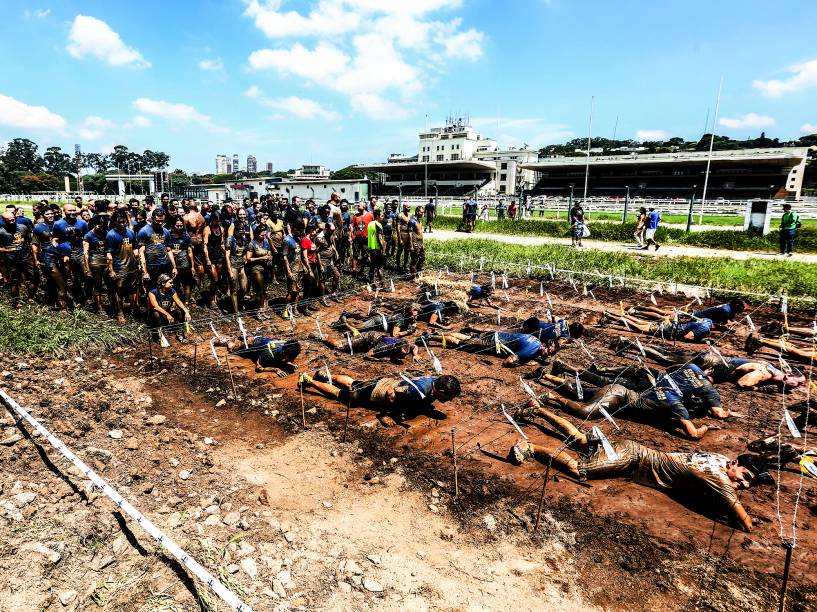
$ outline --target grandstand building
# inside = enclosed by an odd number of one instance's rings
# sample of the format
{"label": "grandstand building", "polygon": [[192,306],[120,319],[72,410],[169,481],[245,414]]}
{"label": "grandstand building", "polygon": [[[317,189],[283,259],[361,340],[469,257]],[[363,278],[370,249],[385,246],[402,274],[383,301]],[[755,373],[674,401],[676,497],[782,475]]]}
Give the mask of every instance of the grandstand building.
{"label": "grandstand building", "polygon": [[373,185],[376,195],[416,195],[463,196],[478,193],[482,195],[513,194],[533,187],[535,175],[533,171],[521,169],[523,163],[536,161],[539,155],[535,150],[515,149],[500,150],[495,140],[481,136],[462,118],[449,118],[443,127],[432,128],[419,134],[418,153],[412,156],[391,154],[386,163],[357,166],[362,170],[380,175],[381,181]]}
{"label": "grandstand building", "polygon": [[[702,194],[709,152],[705,151],[679,151],[673,153],[594,156],[590,157],[587,196],[624,196],[629,187],[630,195],[644,197],[674,197],[689,198],[694,192],[699,199]],[[707,190],[707,199],[723,198],[729,200],[759,198],[800,199],[809,147],[781,147],[780,148],[713,151]],[[527,192],[531,195],[566,196],[573,192],[578,198],[583,195],[588,158],[582,156],[545,158],[521,164],[523,169],[535,173],[534,186]]]}

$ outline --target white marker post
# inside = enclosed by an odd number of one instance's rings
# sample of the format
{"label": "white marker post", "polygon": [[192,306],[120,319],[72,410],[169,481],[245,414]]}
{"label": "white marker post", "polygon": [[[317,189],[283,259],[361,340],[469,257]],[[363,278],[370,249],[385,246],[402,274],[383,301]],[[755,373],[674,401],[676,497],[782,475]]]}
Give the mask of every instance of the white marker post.
{"label": "white marker post", "polygon": [[525,440],[530,439],[526,435],[521,429],[512,417],[507,413],[505,409],[504,404],[501,404],[501,409],[502,413],[505,417],[516,430]]}

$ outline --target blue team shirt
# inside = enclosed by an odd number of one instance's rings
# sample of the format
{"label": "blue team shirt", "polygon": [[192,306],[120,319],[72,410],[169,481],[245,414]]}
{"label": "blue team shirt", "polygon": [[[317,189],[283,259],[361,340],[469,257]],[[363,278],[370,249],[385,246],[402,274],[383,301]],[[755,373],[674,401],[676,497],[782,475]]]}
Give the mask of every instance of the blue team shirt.
{"label": "blue team shirt", "polygon": [[469,297],[473,299],[479,299],[485,297],[485,291],[482,285],[472,285],[468,293]]}
{"label": "blue team shirt", "polygon": [[171,288],[167,293],[162,292],[158,287],[156,287],[152,289],[151,288],[150,293],[153,294],[161,308],[167,311],[172,307],[174,302],[173,297],[176,293],[175,289]]}
{"label": "blue team shirt", "polygon": [[[397,388],[406,393],[413,403],[431,402],[430,396],[433,384],[439,377],[433,376],[412,379],[413,386],[404,380]],[[420,396],[418,389],[423,393],[425,399]]]}
{"label": "blue team shirt", "polygon": [[145,248],[145,262],[148,267],[161,267],[169,264],[169,260],[167,254],[167,248],[172,247],[170,237],[170,233],[166,228],[162,228],[158,231],[154,229],[152,225],[147,225],[139,230],[137,237],[138,246]]}
{"label": "blue team shirt", "polygon": [[554,341],[560,338],[570,338],[567,321],[562,319],[553,323],[549,323],[539,319],[538,326],[539,328],[536,334],[541,341]]}
{"label": "blue team shirt", "polygon": [[66,219],[60,219],[54,222],[52,231],[53,235],[61,243],[69,243],[71,250],[81,250],[83,238],[89,230],[88,225],[83,219],[76,219],[73,224],[69,223]]}
{"label": "blue team shirt", "polygon": [[657,211],[653,211],[648,213],[646,221],[647,227],[649,229],[657,229],[659,225],[661,218],[661,214]]}
{"label": "blue team shirt", "polygon": [[692,332],[695,340],[700,340],[705,337],[708,336],[711,331],[713,324],[712,320],[707,318],[702,318],[700,319],[677,325],[675,336],[680,339]]}
{"label": "blue team shirt", "polygon": [[[130,229],[126,229],[124,234],[120,234],[116,229],[110,229],[105,238],[105,252],[112,254],[114,272],[118,272],[122,269],[123,259],[123,247],[128,246],[133,246],[135,242],[135,237],[134,232]],[[132,259],[132,252],[130,254]]]}
{"label": "blue team shirt", "polygon": [[498,332],[499,341],[506,346],[516,354],[520,363],[525,363],[537,357],[541,354],[542,345],[539,339],[532,335],[526,334],[507,332]]}
{"label": "blue team shirt", "polygon": [[707,309],[693,312],[693,316],[697,318],[708,319],[717,324],[724,324],[734,319],[735,315],[730,304],[726,303],[718,306],[711,307]]}
{"label": "blue team shirt", "polygon": [[249,342],[249,351],[245,352],[250,358],[255,359],[256,363],[262,367],[273,367],[282,363],[285,359],[283,353],[284,341],[277,340],[265,337],[258,336]]}

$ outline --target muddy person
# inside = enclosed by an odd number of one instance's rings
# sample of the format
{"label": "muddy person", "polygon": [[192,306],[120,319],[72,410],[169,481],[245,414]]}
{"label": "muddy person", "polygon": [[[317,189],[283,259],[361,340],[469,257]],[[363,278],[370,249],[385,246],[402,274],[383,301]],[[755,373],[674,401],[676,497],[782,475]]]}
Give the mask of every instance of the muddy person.
{"label": "muddy person", "polygon": [[423,228],[422,223],[424,212],[423,207],[417,206],[415,210],[415,214],[409,222],[408,226],[410,255],[411,259],[410,270],[413,278],[419,272],[423,270],[425,261],[425,252],[423,240]]}
{"label": "muddy person", "polygon": [[357,208],[357,213],[352,220],[352,236],[353,240],[352,245],[353,254],[352,267],[352,273],[360,278],[364,278],[364,269],[368,261],[368,225],[373,219],[373,213],[367,211],[364,203],[358,201]]}
{"label": "muddy person", "polygon": [[22,286],[27,289],[29,301],[33,300],[37,288],[35,268],[32,247],[32,232],[29,226],[18,222],[13,208],[7,208],[3,215],[0,227],[0,265],[4,270],[4,276],[7,280],[13,306],[18,307],[20,303],[19,298]]}
{"label": "muddy person", "polygon": [[367,239],[369,266],[369,282],[374,286],[383,281],[384,277],[383,267],[384,268],[385,241],[382,222],[381,224],[381,210],[375,209],[372,214],[373,218],[369,223],[367,229]]}
{"label": "muddy person", "polygon": [[295,372],[296,368],[293,362],[301,352],[301,346],[298,340],[282,340],[261,336],[255,336],[247,339],[246,347],[242,337],[228,340],[219,337],[214,341],[214,345],[221,346],[226,346],[229,352],[253,361],[255,365],[255,372],[271,372],[283,377]]}
{"label": "muddy person", "polygon": [[188,205],[188,210],[183,218],[186,230],[190,238],[193,254],[193,271],[195,284],[200,290],[203,285],[206,272],[205,266],[204,245],[203,233],[206,222],[204,217],[199,211],[196,201],[190,198]]}
{"label": "muddy person", "polygon": [[170,274],[174,279],[177,274],[176,265],[172,255],[172,246],[169,232],[164,226],[165,214],[162,208],[155,208],[151,216],[151,222],[140,230],[136,238],[139,248],[138,253],[144,289],[147,290],[155,286],[158,276],[162,274]]}
{"label": "muddy person", "polygon": [[426,228],[423,230],[429,233],[433,233],[432,226],[434,220],[436,216],[436,204],[433,198],[430,198],[428,202],[425,204],[425,208]]}
{"label": "muddy person", "polygon": [[557,319],[553,321],[546,321],[537,317],[530,317],[523,322],[521,327],[521,331],[535,336],[541,341],[549,345],[550,353],[558,352],[560,342],[572,339],[577,339],[584,335],[585,329],[584,325],[577,322],[571,323],[566,319]]}
{"label": "muddy person", "polygon": [[99,218],[90,231],[86,233],[83,239],[84,271],[87,284],[87,292],[91,297],[92,305],[100,315],[103,311],[102,295],[107,292],[111,306],[116,304],[115,286],[106,275],[107,261],[105,250],[105,238],[108,231],[108,217],[104,216]]}
{"label": "muddy person", "polygon": [[[380,409],[381,414],[389,414],[394,418],[402,421],[408,416],[433,413],[435,401],[445,403],[459,396],[461,392],[460,382],[456,377],[449,375],[421,377],[412,379],[399,377],[380,377],[368,380],[356,380],[350,376],[332,372],[327,369],[317,371],[314,375],[301,374],[301,384],[305,387],[313,387],[328,397],[335,399],[345,404],[368,405]],[[332,383],[328,382],[331,376]]]}
{"label": "muddy person", "polygon": [[803,348],[794,344],[783,336],[774,340],[762,337],[759,333],[752,333],[746,338],[745,345],[746,352],[750,357],[756,352],[765,348],[769,348],[783,357],[797,361],[812,364],[817,357],[817,352],[812,341],[810,348]]}
{"label": "muddy person", "polygon": [[[534,336],[529,334],[500,331],[484,331],[466,327],[462,332],[442,332],[427,333],[423,335],[427,342],[437,344],[445,348],[449,346],[464,351],[478,354],[504,357],[503,366],[510,367],[525,364],[533,360],[544,360],[549,352],[547,346]],[[471,333],[462,333],[467,330]]]}
{"label": "muddy person", "polygon": [[544,409],[539,409],[540,416],[571,438],[580,458],[575,458],[567,449],[555,444],[546,445],[533,443],[525,439],[518,440],[509,453],[509,460],[518,465],[531,458],[547,463],[551,461],[560,469],[584,481],[617,477],[629,478],[635,482],[713,505],[715,511],[727,515],[743,530],[749,532],[753,525],[752,520],[739,501],[737,491],[773,481],[765,463],[758,455],[745,454],[731,460],[723,455],[708,452],[672,453],[656,451],[631,440],[612,441],[615,458],[609,457],[593,432],[584,434],[568,421]]}
{"label": "muddy person", "polygon": [[289,317],[293,308],[297,308],[302,314],[307,314],[299,302],[303,289],[303,278],[308,265],[301,250],[301,240],[304,230],[303,222],[296,222],[291,227],[292,235],[288,235],[284,238],[282,248],[283,264],[287,282],[287,295],[286,300],[287,308],[283,313],[285,318]]}
{"label": "muddy person", "polygon": [[186,230],[185,222],[181,217],[177,217],[174,226],[171,231],[170,237],[170,241],[173,258],[178,272],[175,281],[176,288],[183,296],[184,305],[189,306],[192,294],[193,287],[195,283],[193,272],[193,265],[194,257],[192,240]]}
{"label": "muddy person", "polygon": [[319,285],[320,301],[325,306],[329,306],[327,296],[340,304],[341,300],[337,294],[340,281],[340,266],[337,245],[341,242],[335,239],[334,223],[325,223],[317,236],[317,251],[320,273]]}
{"label": "muddy person", "polygon": [[398,240],[395,264],[395,268],[400,271],[406,271],[408,264],[410,252],[410,242],[409,223],[411,219],[410,208],[409,204],[403,204],[402,211],[397,216],[396,222],[397,240]]}
{"label": "muddy person", "polygon": [[636,331],[665,339],[684,340],[694,342],[702,342],[710,333],[714,323],[708,318],[693,319],[687,322],[662,320],[649,322],[641,320],[630,315],[617,315],[606,310],[598,324],[602,325],[608,322],[631,331]]}
{"label": "muddy person", "polygon": [[739,298],[734,298],[728,302],[700,310],[692,311],[691,315],[687,314],[690,304],[677,311],[665,309],[650,305],[635,305],[627,311],[643,318],[657,320],[675,316],[676,311],[680,317],[690,317],[694,319],[710,319],[715,326],[724,326],[733,321],[745,311],[746,302]]}
{"label": "muddy person", "polygon": [[410,355],[417,356],[418,351],[413,342],[404,338],[398,338],[381,331],[366,331],[355,335],[347,332],[344,338],[335,340],[325,337],[320,339],[324,344],[338,351],[354,354],[370,354],[371,358],[390,358],[394,363],[402,363]]}
{"label": "muddy person", "polygon": [[157,278],[156,286],[148,292],[148,320],[151,327],[155,329],[181,322],[189,322],[191,319],[189,311],[180,298],[178,293],[173,286],[173,278],[167,274],[162,274]]}
{"label": "muddy person", "polygon": [[707,425],[696,427],[692,420],[708,413],[719,419],[727,419],[732,413],[722,407],[720,395],[698,365],[690,364],[674,372],[660,376],[655,384],[645,391],[637,392],[620,383],[608,384],[598,389],[582,388],[583,400],[576,401],[562,396],[569,393],[578,396],[578,389],[564,383],[558,388],[560,393],[550,392],[542,398],[551,401],[580,418],[601,418],[604,411],[612,415],[620,411],[632,415],[638,415],[657,422],[669,431],[680,430],[690,438],[696,440],[715,427]]}
{"label": "muddy person", "polygon": [[129,301],[131,305],[131,313],[135,315],[138,311],[137,281],[138,271],[138,264],[134,251],[134,247],[136,239],[133,231],[128,228],[128,214],[123,211],[117,211],[111,218],[112,227],[106,235],[104,244],[107,257],[107,264],[108,274],[115,289],[115,302],[112,306],[119,322],[124,322],[124,304]]}
{"label": "muddy person", "polygon": [[[334,326],[349,331],[354,335],[368,331],[380,331],[390,334],[394,337],[401,337],[414,333],[419,314],[422,308],[420,304],[412,303],[391,314],[376,311],[364,316],[356,313],[343,312]],[[355,326],[349,322],[350,319],[363,321]]]}

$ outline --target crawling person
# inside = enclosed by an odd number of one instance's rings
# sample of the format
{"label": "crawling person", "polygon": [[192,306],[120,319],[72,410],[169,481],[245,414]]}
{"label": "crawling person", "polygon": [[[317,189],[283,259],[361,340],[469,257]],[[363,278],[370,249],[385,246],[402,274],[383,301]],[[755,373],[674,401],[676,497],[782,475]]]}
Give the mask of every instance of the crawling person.
{"label": "crawling person", "polygon": [[216,338],[213,345],[220,346],[226,346],[229,352],[254,361],[256,372],[275,372],[280,378],[296,372],[296,368],[293,362],[300,355],[301,347],[299,340],[281,340],[260,336],[248,338],[246,348],[242,337],[231,340],[226,340],[222,338]]}
{"label": "crawling person", "polygon": [[579,322],[570,323],[565,319],[557,319],[553,322],[549,322],[535,317],[530,317],[524,321],[521,327],[521,331],[535,336],[548,346],[550,354],[558,353],[560,341],[571,339],[577,339],[584,335],[585,327]]}
{"label": "crawling person", "polygon": [[[380,377],[369,380],[356,380],[348,375],[334,374],[326,370],[320,370],[313,375],[301,374],[301,384],[305,387],[312,386],[323,394],[340,402],[361,405],[368,405],[379,408],[382,415],[389,414],[395,419],[404,420],[407,415],[428,414],[434,409],[434,401],[445,403],[459,396],[461,392],[460,382],[456,377],[449,375],[423,377],[412,379],[397,377]],[[332,383],[328,382],[331,376]]]}
{"label": "crawling person", "polygon": [[362,354],[367,353],[376,358],[389,358],[395,363],[402,363],[410,355],[416,356],[418,351],[413,342],[404,338],[398,338],[381,331],[365,331],[354,335],[347,333],[345,338],[336,340],[326,337],[322,338],[322,342],[331,348],[344,352],[348,351],[352,354]]}
{"label": "crawling person", "polygon": [[758,351],[764,348],[771,348],[777,353],[793,360],[808,363],[813,363],[817,357],[817,352],[814,348],[806,349],[796,346],[782,337],[774,340],[763,337],[756,333],[752,333],[746,339],[744,348],[747,354],[751,356]]}
{"label": "crawling person", "polygon": [[617,458],[610,459],[594,434],[584,434],[566,420],[544,409],[540,409],[541,416],[571,438],[580,455],[578,459],[560,445],[535,444],[525,439],[518,440],[509,453],[509,460],[518,465],[531,458],[544,462],[552,462],[559,468],[583,481],[616,477],[630,478],[635,482],[669,492],[684,494],[689,497],[706,500],[713,504],[716,511],[725,514],[743,530],[749,532],[753,525],[752,520],[739,501],[737,491],[761,484],[771,483],[772,479],[763,460],[758,455],[744,454],[732,460],[720,454],[701,452],[683,453],[668,453],[654,450],[631,440],[623,440],[611,442]]}
{"label": "crawling person", "polygon": [[706,318],[694,319],[687,322],[677,322],[665,320],[646,322],[627,314],[617,315],[605,310],[599,324],[609,322],[615,325],[655,336],[667,339],[682,340],[700,342],[710,334],[713,324],[711,320]]}
{"label": "crawling person", "polygon": [[450,346],[466,352],[504,357],[503,366],[510,367],[525,364],[533,360],[545,358],[548,353],[546,345],[533,335],[520,333],[487,330],[474,333],[451,332],[429,333],[423,336],[428,343],[434,343],[446,348]]}
{"label": "crawling person", "polygon": [[[390,334],[395,337],[401,337],[414,333],[419,314],[422,308],[420,304],[412,303],[394,313],[374,312],[366,316],[355,313],[344,312],[333,326],[337,328],[349,330],[353,335],[367,331],[381,331]],[[348,319],[363,321],[357,325],[352,325]]]}
{"label": "crawling person", "polygon": [[[609,414],[625,411],[642,414],[657,421],[669,431],[680,430],[691,439],[700,439],[708,430],[716,428],[707,424],[696,428],[692,420],[709,412],[716,418],[723,419],[730,417],[730,412],[722,408],[720,396],[701,369],[694,365],[688,365],[678,371],[660,376],[656,384],[639,393],[618,382],[598,388],[583,389],[585,401],[575,401],[553,392],[546,393],[541,400],[550,400],[580,418],[597,418],[603,415],[602,409]],[[577,394],[572,385],[564,383],[559,387],[560,394]]]}
{"label": "crawling person", "polygon": [[[701,310],[693,311],[691,315],[692,319],[708,319],[712,322],[714,326],[724,326],[733,321],[746,310],[746,302],[739,298],[735,298],[726,303],[711,307]],[[674,316],[676,312],[649,305],[636,305],[629,309],[631,313],[636,314],[644,318],[656,320]],[[681,310],[677,311],[682,317],[688,310],[690,304]]]}

